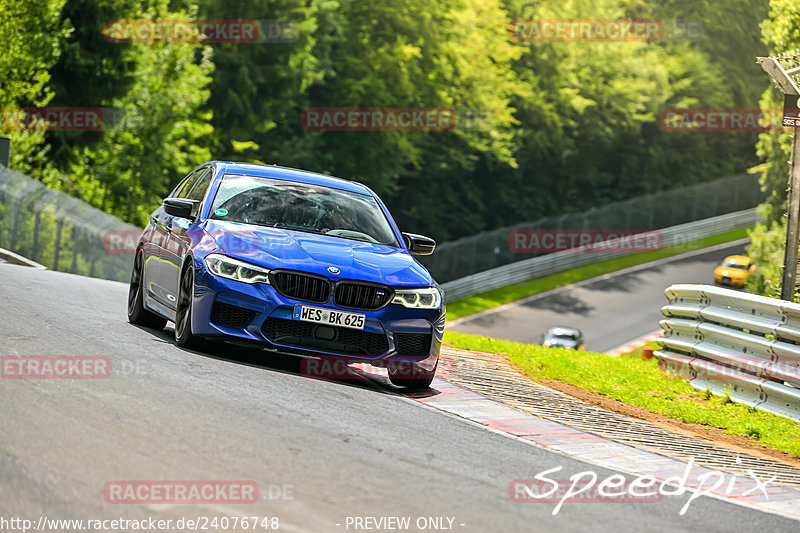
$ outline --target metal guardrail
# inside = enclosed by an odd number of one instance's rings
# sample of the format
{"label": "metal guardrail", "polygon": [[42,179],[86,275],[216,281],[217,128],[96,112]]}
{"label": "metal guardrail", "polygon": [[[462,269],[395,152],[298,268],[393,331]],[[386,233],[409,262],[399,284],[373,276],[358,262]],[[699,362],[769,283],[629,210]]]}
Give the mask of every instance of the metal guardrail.
{"label": "metal guardrail", "polygon": [[120,281],[128,281],[132,265],[132,255],[124,253],[117,253],[108,246],[109,235],[137,235],[141,230],[93,207],[79,199],[53,189],[16,171],[0,166],[0,247],[16,253],[55,270]]}
{"label": "metal guardrail", "polygon": [[[513,263],[468,276],[443,284],[446,300],[450,302],[487,291],[600,261],[630,254],[630,251],[619,249],[614,240],[608,240],[605,251],[596,251],[603,246],[595,246],[595,250],[587,251],[584,247],[565,250]],[[663,247],[685,244],[692,241],[727,231],[750,226],[764,219],[754,208],[652,231],[661,235]]]}
{"label": "metal guardrail", "polygon": [[527,260],[535,257],[527,252],[516,251],[510,240],[511,234],[521,230],[557,231],[561,230],[612,229],[619,230],[650,231],[692,222],[756,207],[766,199],[766,193],[762,191],[757,174],[742,174],[653,193],[578,211],[543,217],[453,240],[440,242],[432,255],[419,257],[420,261],[440,283],[446,283],[509,264]]}
{"label": "metal guardrail", "polygon": [[[111,233],[135,235],[140,229],[90,206],[79,199],[49,188],[43,184],[20,173],[0,166],[0,247],[19,253],[52,269],[127,282],[132,262],[130,255],[125,253],[113,253],[107,240]],[[567,250],[516,262],[475,274],[443,284],[448,302],[496,288],[626,254],[609,246],[609,251],[583,253],[581,248]],[[654,231],[661,234],[664,246],[680,244],[732,229],[749,226],[762,219],[753,208]]]}
{"label": "metal guardrail", "polygon": [[658,342],[662,348],[655,352],[660,368],[688,379],[693,387],[720,395],[728,394],[733,401],[800,421],[800,304],[707,285],[676,284],[665,290],[669,303],[661,309],[666,318],[659,323],[666,334]]}

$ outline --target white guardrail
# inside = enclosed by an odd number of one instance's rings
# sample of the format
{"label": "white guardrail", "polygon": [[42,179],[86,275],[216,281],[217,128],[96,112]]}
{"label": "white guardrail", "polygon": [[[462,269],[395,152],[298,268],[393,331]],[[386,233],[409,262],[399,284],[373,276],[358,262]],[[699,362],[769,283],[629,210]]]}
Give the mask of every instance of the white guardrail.
{"label": "white guardrail", "polygon": [[707,285],[675,284],[665,290],[669,303],[661,309],[665,319],[660,322],[665,334],[658,342],[663,348],[655,352],[660,368],[688,379],[693,387],[720,395],[728,394],[734,401],[800,421],[800,304]]}
{"label": "white guardrail", "polygon": [[[594,247],[590,252],[584,247],[565,250],[508,264],[442,284],[446,301],[453,302],[459,299],[520,282],[600,261],[630,254],[631,251],[612,239]],[[710,218],[648,232],[660,234],[664,247],[684,244],[688,242],[731,230],[751,226],[764,219],[753,208]]]}

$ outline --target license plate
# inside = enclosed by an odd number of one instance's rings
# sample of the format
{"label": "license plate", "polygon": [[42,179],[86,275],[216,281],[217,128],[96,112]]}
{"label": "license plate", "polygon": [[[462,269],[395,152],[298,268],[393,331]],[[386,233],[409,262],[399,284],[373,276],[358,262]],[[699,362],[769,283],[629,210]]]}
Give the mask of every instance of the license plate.
{"label": "license plate", "polygon": [[731,278],[729,277],[723,277],[722,279],[722,283],[725,284],[731,284]]}
{"label": "license plate", "polygon": [[309,306],[301,305],[294,305],[293,319],[297,320],[306,321],[328,325],[363,330],[365,319],[365,315],[363,314]]}

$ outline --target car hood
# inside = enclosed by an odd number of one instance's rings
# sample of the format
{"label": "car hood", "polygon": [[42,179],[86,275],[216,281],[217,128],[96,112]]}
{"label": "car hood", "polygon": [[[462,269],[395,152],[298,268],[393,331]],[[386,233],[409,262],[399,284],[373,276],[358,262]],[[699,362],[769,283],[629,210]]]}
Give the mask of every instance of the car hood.
{"label": "car hood", "polygon": [[[353,279],[398,286],[416,287],[432,285],[433,281],[429,273],[404,249],[323,235],[216,220],[207,220],[204,229],[214,239],[225,254],[270,269],[283,269],[303,271],[323,275],[332,279]],[[328,267],[336,267],[341,271],[335,275],[327,271]]]}

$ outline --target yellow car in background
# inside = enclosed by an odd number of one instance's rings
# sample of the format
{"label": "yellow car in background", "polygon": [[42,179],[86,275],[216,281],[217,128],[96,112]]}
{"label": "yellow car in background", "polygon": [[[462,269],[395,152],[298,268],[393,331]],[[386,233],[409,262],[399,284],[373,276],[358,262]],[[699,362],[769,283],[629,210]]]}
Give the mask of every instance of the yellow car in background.
{"label": "yellow car in background", "polygon": [[726,285],[733,287],[740,287],[744,285],[745,281],[756,267],[750,263],[750,259],[746,256],[740,255],[733,255],[725,258],[721,264],[714,270],[714,279],[717,284]]}

